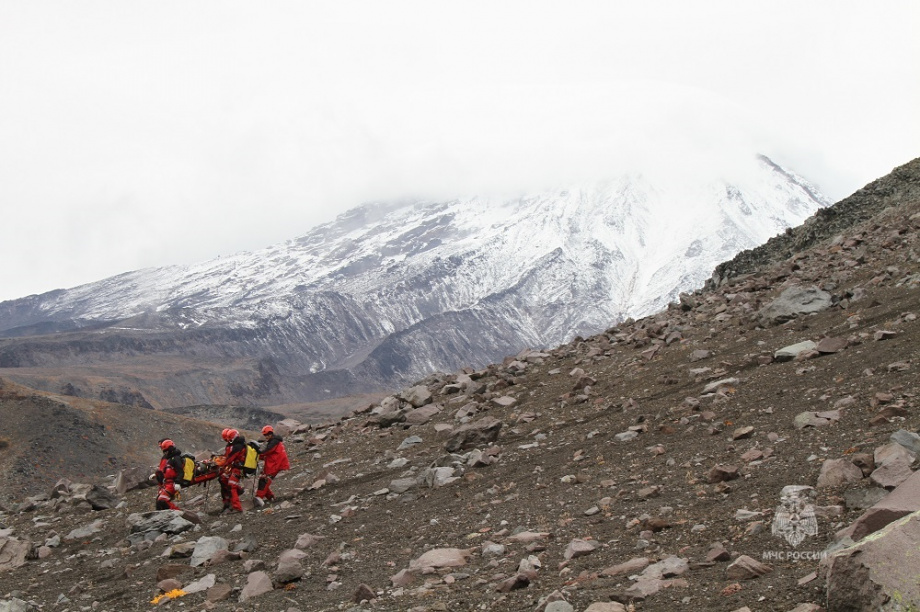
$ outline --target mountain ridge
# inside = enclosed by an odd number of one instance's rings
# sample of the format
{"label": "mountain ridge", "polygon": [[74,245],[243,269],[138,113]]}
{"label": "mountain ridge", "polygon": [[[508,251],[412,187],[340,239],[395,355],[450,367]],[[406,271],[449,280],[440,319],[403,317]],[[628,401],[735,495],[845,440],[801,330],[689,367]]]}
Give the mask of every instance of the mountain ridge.
{"label": "mountain ridge", "polygon": [[[746,246],[753,246],[825,205],[807,182],[763,157],[753,160],[752,172],[735,185],[722,180],[657,185],[636,174],[592,186],[510,198],[476,197],[445,202],[371,203],[353,210],[299,238],[252,253],[245,253],[193,265],[135,271],[67,290],[0,304],[0,368],[21,368],[10,376],[24,376],[27,367],[74,365],[74,350],[81,363],[130,359],[132,353],[204,359],[217,368],[221,359],[249,361],[250,381],[236,381],[237,394],[194,399],[196,404],[241,402],[264,406],[395,387],[431,370],[452,370],[462,364],[480,366],[526,346],[548,346],[605,328],[610,322],[653,312],[708,277],[715,266]],[[145,392],[134,381],[127,386],[147,397],[152,406],[177,406],[182,393]],[[72,350],[56,353],[48,338],[58,338]],[[440,340],[448,335],[459,353],[443,351]],[[93,396],[86,378],[72,387]],[[62,330],[29,340],[30,331]],[[260,384],[266,369],[276,373],[269,384]]]}

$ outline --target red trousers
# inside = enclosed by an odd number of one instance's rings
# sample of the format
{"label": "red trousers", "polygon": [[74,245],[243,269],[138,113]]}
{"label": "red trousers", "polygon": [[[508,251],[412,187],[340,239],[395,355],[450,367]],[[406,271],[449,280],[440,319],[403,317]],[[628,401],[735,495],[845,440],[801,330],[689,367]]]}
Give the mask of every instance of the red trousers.
{"label": "red trousers", "polygon": [[273,492],[271,491],[270,486],[273,480],[278,474],[267,474],[263,473],[260,477],[258,483],[258,488],[256,493],[256,497],[271,501],[275,496]]}
{"label": "red trousers", "polygon": [[240,483],[242,474],[240,468],[231,468],[220,473],[219,480],[224,508],[232,508],[233,510],[242,511],[239,495],[244,489]]}
{"label": "red trousers", "polygon": [[175,484],[174,480],[165,480],[159,487],[155,506],[156,510],[166,510],[168,509],[177,510],[180,508],[172,501],[176,495]]}

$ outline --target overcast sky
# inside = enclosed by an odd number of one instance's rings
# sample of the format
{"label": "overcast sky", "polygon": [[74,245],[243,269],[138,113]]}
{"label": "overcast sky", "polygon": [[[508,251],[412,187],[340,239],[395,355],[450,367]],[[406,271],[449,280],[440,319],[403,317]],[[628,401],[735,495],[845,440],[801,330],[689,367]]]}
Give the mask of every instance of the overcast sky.
{"label": "overcast sky", "polygon": [[1,0],[0,9],[0,300],[77,285],[138,268],[200,261],[291,239],[365,200],[525,191],[618,174],[623,169],[718,166],[747,151],[762,151],[812,181],[835,201],[920,153],[920,1],[635,2],[441,1],[158,2]]}

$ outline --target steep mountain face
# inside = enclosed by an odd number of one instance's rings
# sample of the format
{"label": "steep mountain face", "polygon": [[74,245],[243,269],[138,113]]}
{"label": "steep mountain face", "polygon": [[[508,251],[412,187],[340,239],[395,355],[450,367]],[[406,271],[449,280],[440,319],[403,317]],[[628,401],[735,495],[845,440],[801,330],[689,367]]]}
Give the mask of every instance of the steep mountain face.
{"label": "steep mountain face", "polygon": [[602,330],[614,322],[660,310],[680,292],[700,286],[716,265],[800,222],[827,203],[811,185],[762,156],[739,179],[690,184],[678,181],[654,182],[636,175],[593,186],[512,198],[478,197],[442,202],[373,203],[355,209],[297,239],[253,253],[244,253],[196,265],[140,270],[82,286],[0,303],[0,367],[5,375],[44,388],[97,396],[103,381],[107,391],[139,396],[151,407],[166,407],[211,403],[273,404],[313,400],[365,390],[395,387],[431,371],[486,364],[528,346],[549,346]]}

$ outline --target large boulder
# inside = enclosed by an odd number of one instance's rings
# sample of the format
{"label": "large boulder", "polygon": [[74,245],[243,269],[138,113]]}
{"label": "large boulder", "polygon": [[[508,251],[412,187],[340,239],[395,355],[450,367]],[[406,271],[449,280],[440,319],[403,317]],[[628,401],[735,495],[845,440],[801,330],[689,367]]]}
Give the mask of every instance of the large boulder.
{"label": "large boulder", "polygon": [[471,555],[471,550],[467,549],[449,548],[442,548],[429,550],[416,559],[410,561],[409,568],[410,572],[430,573],[437,569],[464,566]]}
{"label": "large boulder", "polygon": [[817,482],[817,488],[829,488],[838,487],[852,483],[859,482],[863,477],[862,471],[848,459],[838,459],[826,460],[823,464]]}
{"label": "large boulder", "polygon": [[0,572],[20,567],[26,563],[26,558],[31,548],[31,543],[27,540],[19,540],[15,538],[7,537],[0,537]]}
{"label": "large boulder", "polygon": [[247,577],[247,581],[239,596],[239,602],[242,603],[252,598],[272,591],[274,587],[271,579],[266,572],[262,571],[251,572]]}
{"label": "large boulder", "polygon": [[825,562],[826,572],[827,612],[837,612],[858,610],[887,611],[915,609],[920,603],[920,570],[915,563],[907,561],[916,557],[916,551],[920,549],[920,512],[915,512],[900,519],[853,545],[831,554]]}
{"label": "large boulder", "polygon": [[143,467],[131,467],[119,471],[116,475],[114,483],[114,490],[116,494],[123,495],[128,491],[152,486],[156,485],[156,481],[150,478],[150,469]]}
{"label": "large boulder", "polygon": [[224,550],[228,550],[229,546],[228,541],[221,537],[217,536],[203,536],[197,540],[190,561],[190,566],[195,567],[203,564],[209,560],[219,551]]}
{"label": "large boulder", "polygon": [[849,537],[857,541],[881,529],[894,521],[914,512],[920,511],[920,472],[914,472],[911,476],[880,501],[870,508],[851,525],[837,534],[838,538]]}
{"label": "large boulder", "polygon": [[419,385],[404,390],[400,392],[399,397],[411,405],[416,408],[426,405],[432,402],[432,394],[425,385]]}
{"label": "large boulder", "polygon": [[445,444],[445,449],[452,453],[484,446],[497,441],[503,422],[493,417],[485,417],[474,422],[462,426],[455,431]]}
{"label": "large boulder", "polygon": [[302,550],[294,548],[283,551],[279,556],[277,567],[273,575],[275,581],[283,584],[292,582],[301,579],[306,572],[301,561],[309,555]]}
{"label": "large boulder", "polygon": [[75,495],[75,499],[83,499],[91,505],[92,509],[97,511],[115,508],[121,500],[108,489],[93,485],[78,496]]}
{"label": "large boulder", "polygon": [[165,510],[141,513],[133,513],[127,517],[126,522],[130,532],[128,539],[132,544],[145,540],[153,540],[161,534],[177,534],[194,528],[194,523],[184,518],[182,512],[174,510]]}
{"label": "large boulder", "polygon": [[814,286],[801,286],[797,285],[786,289],[772,302],[762,309],[758,314],[761,323],[768,326],[782,324],[799,316],[819,312],[832,306],[833,302],[831,294]]}

